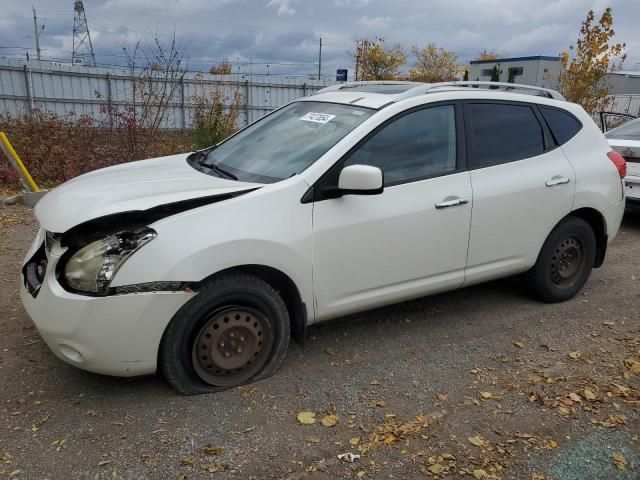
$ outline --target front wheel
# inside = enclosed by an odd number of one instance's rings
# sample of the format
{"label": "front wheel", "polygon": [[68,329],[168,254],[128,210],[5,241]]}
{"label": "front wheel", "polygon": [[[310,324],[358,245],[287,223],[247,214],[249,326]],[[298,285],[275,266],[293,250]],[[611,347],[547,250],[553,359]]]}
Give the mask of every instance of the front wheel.
{"label": "front wheel", "polygon": [[595,263],[596,247],[596,240],[593,230],[585,220],[577,217],[568,217],[555,227],[546,240],[540,252],[536,263],[532,269],[525,275],[525,279],[531,291],[536,298],[549,303],[565,301],[575,296],[584,286]]}
{"label": "front wheel", "polygon": [[176,313],[166,330],[160,346],[159,363],[160,370],[173,388],[181,394],[190,395],[212,392],[240,385],[271,375],[279,368],[286,354],[290,332],[289,318],[286,306],[277,292],[267,283],[257,277],[242,273],[228,273],[207,282],[202,290]]}

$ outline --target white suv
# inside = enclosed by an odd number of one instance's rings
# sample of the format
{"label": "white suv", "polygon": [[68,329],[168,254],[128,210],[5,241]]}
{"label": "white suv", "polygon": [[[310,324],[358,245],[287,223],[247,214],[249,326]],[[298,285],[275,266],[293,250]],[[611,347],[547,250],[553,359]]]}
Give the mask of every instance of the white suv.
{"label": "white suv", "polygon": [[285,357],[290,336],[302,340],[307,325],[355,312],[515,274],[524,274],[532,294],[546,303],[567,300],[581,290],[593,268],[602,265],[607,245],[616,235],[624,210],[623,192],[624,160],[609,147],[602,133],[581,107],[564,101],[556,92],[524,86],[476,82],[445,84],[385,83],[342,84],[286,105],[208,150],[105,168],[76,178],[47,194],[34,209],[41,228],[25,260],[20,298],[47,344],[59,358],[84,370],[125,377],[161,371],[176,391],[185,394],[209,392],[256,380],[275,372]]}

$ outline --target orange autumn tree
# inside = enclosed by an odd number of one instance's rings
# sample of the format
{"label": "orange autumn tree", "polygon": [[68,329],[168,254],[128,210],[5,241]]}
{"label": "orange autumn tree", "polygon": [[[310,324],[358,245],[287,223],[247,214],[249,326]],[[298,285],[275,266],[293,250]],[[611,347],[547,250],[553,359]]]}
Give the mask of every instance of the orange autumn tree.
{"label": "orange autumn tree", "polygon": [[558,87],[567,100],[581,105],[590,115],[606,108],[610,89],[606,82],[607,73],[620,69],[626,57],[624,53],[625,43],[611,43],[614,37],[612,9],[607,7],[596,23],[594,11],[590,10],[581,25],[580,32],[575,46],[570,46],[570,52],[562,52],[559,57],[564,70],[560,73]]}
{"label": "orange autumn tree", "polygon": [[380,38],[376,38],[373,40],[366,39],[357,41],[356,46],[356,52],[352,54],[356,63],[356,72],[357,80],[396,80],[401,76],[400,67],[406,63],[406,56],[402,48],[399,44],[390,47],[386,47],[384,39]]}

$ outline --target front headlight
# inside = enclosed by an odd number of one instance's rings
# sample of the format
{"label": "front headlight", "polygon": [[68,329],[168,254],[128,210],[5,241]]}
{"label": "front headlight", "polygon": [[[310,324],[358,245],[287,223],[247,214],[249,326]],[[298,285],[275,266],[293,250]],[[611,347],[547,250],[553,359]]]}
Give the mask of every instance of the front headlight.
{"label": "front headlight", "polygon": [[153,239],[158,234],[153,230],[147,227],[133,232],[121,232],[91,243],[80,249],[67,261],[64,271],[65,280],[70,287],[79,291],[95,293],[106,293],[112,279],[119,268],[134,252]]}

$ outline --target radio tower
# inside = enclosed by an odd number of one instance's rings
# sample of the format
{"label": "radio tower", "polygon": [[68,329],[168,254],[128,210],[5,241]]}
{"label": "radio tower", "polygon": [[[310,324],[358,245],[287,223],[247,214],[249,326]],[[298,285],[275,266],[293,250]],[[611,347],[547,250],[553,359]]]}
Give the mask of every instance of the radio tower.
{"label": "radio tower", "polygon": [[93,49],[85,12],[82,0],[75,0],[74,5],[73,45],[72,64],[79,64],[92,66],[96,67],[95,57]]}

